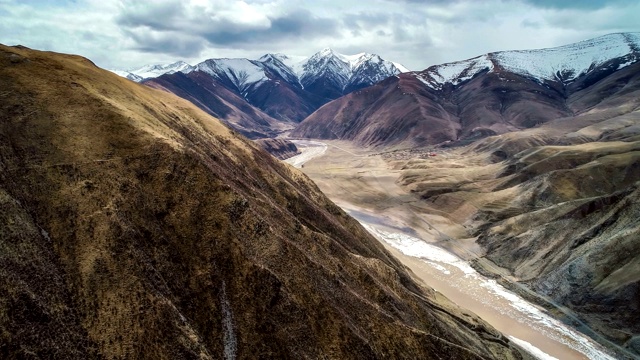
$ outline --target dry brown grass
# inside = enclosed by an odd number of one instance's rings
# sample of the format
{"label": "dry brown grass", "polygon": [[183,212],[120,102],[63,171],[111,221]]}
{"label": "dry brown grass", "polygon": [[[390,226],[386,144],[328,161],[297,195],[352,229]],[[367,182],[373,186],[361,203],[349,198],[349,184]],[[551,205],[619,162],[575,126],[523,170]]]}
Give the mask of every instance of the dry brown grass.
{"label": "dry brown grass", "polygon": [[0,51],[0,215],[4,226],[0,234],[0,358],[220,358],[232,351],[239,358],[479,358],[520,358],[519,352],[489,326],[476,326],[480,319],[460,316],[456,307],[444,307],[411,279],[405,268],[350,217],[328,200],[306,176],[279,162],[183,99],[133,83],[100,69],[84,58],[1,46]]}

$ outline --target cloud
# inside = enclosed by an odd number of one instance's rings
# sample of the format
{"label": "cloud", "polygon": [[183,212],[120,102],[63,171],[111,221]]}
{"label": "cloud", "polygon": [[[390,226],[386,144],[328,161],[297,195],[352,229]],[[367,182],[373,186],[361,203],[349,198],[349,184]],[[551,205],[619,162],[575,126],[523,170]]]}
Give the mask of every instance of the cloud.
{"label": "cloud", "polygon": [[312,17],[309,12],[301,11],[296,12],[279,17],[269,18],[270,22],[269,26],[265,28],[242,28],[233,23],[225,21],[227,25],[219,26],[213,26],[209,29],[205,29],[200,35],[212,46],[233,47],[247,48],[253,46],[270,44],[278,44],[285,41],[296,40],[311,41],[317,37],[336,35],[336,22],[329,19],[321,19]]}
{"label": "cloud", "polygon": [[[314,15],[311,11],[299,8],[280,13],[269,14],[258,10],[265,10],[267,2],[261,2],[254,6],[242,1],[203,5],[179,1],[139,5],[138,1],[130,6],[121,6],[121,12],[117,17],[117,22],[123,29],[125,34],[136,43],[135,47],[140,50],[156,52],[165,47],[170,53],[178,53],[181,49],[186,51],[185,56],[191,56],[205,44],[214,47],[233,47],[246,48],[253,46],[302,39],[311,40],[317,37],[336,36],[337,20]],[[190,45],[180,46],[175,38],[190,38]],[[200,42],[194,38],[201,38]]]}
{"label": "cloud", "polygon": [[257,58],[267,52],[280,52],[300,56],[309,56],[323,47],[330,47],[344,53],[372,52],[417,70],[439,63],[461,60],[492,51],[552,47],[619,31],[640,31],[636,14],[640,14],[640,2],[628,0],[569,1],[533,0],[405,0],[401,1],[373,0],[362,2],[339,0],[307,1],[283,0],[157,0],[150,2],[127,0],[63,0],[59,1],[35,0],[0,0],[0,42],[56,51],[83,54],[102,66],[122,68],[137,67],[144,64],[183,60],[194,63],[213,57],[240,57]]}
{"label": "cloud", "polygon": [[120,7],[120,12],[116,18],[117,24],[125,28],[132,28],[147,27],[154,30],[174,30],[178,24],[179,20],[184,17],[184,8],[181,2],[176,1],[172,2],[166,2],[154,3],[154,5],[150,5],[146,2],[132,2],[122,3]]}
{"label": "cloud", "polygon": [[610,6],[622,6],[636,3],[638,1],[632,0],[581,0],[577,1],[573,0],[526,0],[526,2],[537,7],[557,9],[599,9]]}
{"label": "cloud", "polygon": [[157,32],[147,28],[138,28],[130,30],[123,30],[129,38],[134,40],[134,44],[130,48],[143,52],[148,53],[169,54],[177,57],[186,58],[199,55],[205,47],[205,42],[199,38],[171,31],[169,32]]}

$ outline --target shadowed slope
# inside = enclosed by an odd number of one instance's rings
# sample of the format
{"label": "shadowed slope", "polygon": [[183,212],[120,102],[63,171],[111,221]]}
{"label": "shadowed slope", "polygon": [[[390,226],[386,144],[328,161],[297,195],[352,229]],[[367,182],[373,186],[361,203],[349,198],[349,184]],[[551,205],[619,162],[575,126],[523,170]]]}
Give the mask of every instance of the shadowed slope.
{"label": "shadowed slope", "polygon": [[1,46],[0,53],[0,196],[2,227],[0,239],[0,357],[91,358],[384,358],[521,358],[504,337],[478,318],[465,314],[449,303],[436,303],[432,291],[418,286],[404,269],[362,227],[322,195],[305,176],[268,155],[186,101],[166,93],[141,86],[100,69],[84,58]]}

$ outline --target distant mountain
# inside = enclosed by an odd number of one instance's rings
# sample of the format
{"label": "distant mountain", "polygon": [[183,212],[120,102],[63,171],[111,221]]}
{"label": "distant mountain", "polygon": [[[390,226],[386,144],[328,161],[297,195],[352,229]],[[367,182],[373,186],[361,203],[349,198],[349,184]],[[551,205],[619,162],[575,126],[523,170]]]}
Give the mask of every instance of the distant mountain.
{"label": "distant mountain", "polygon": [[142,67],[126,70],[109,70],[119,75],[127,78],[136,82],[140,82],[146,79],[153,78],[166,74],[172,74],[178,72],[188,73],[193,70],[193,66],[190,65],[183,61],[179,61],[171,64],[164,64],[146,65]]}
{"label": "distant mountain", "polygon": [[437,144],[449,141],[469,141],[483,137],[536,126],[554,119],[573,116],[589,110],[602,101],[616,97],[631,78],[612,80],[606,91],[592,85],[604,82],[613,74],[627,69],[640,61],[640,32],[609,35],[556,48],[536,50],[495,52],[462,61],[432,66],[423,71],[406,73],[385,80],[373,86],[354,92],[329,103],[312,114],[292,132],[293,136],[303,137],[353,140],[366,145],[418,145]]}
{"label": "distant mountain", "polygon": [[511,51],[504,51],[485,54],[468,60],[433,66],[417,74],[418,78],[425,81],[426,85],[435,89],[440,89],[447,84],[458,85],[485,71],[492,72],[504,71],[532,79],[538,82],[556,82],[564,84],[569,84],[581,77],[594,72],[597,68],[607,71],[616,71],[637,61],[640,56],[640,33],[616,33],[555,48],[533,50]]}
{"label": "distant mountain", "polygon": [[[267,54],[255,61],[243,58],[229,59],[208,59],[194,66],[183,63],[149,66],[125,72],[115,72],[136,81],[141,81],[150,86],[164,89],[189,99],[202,108],[235,127],[224,111],[219,111],[218,103],[237,102],[238,98],[243,99],[252,107],[262,112],[258,117],[263,118],[268,117],[284,122],[288,128],[301,121],[325,103],[352,91],[371,85],[386,78],[407,71],[402,65],[385,60],[374,54],[363,53],[349,56],[338,53],[330,49],[325,49],[308,58],[302,59],[280,54]],[[252,137],[272,136],[281,131],[281,127],[270,132],[265,128],[250,128],[236,128],[246,134],[252,133]],[[228,93],[211,87],[221,86],[235,95],[232,100],[227,97]],[[188,87],[185,83],[185,75],[192,82]],[[213,101],[212,96],[218,100]]]}
{"label": "distant mountain", "polygon": [[298,73],[301,83],[308,91],[330,99],[334,99],[352,91],[374,84],[389,77],[409,70],[401,66],[382,59],[378,55],[365,53],[348,56],[337,53],[330,48],[326,48],[300,63]]}
{"label": "distant mountain", "polygon": [[170,92],[188,100],[208,113],[222,120],[234,129],[250,139],[274,137],[280,133],[292,129],[294,124],[273,118],[258,108],[252,105],[236,91],[230,89],[225,84],[202,71],[194,71],[188,74],[180,73],[169,74],[144,82],[145,85]]}
{"label": "distant mountain", "polygon": [[108,70],[122,77],[124,77],[130,80],[137,82],[144,80],[145,79],[140,76],[135,74],[128,71],[122,70],[110,69]]}

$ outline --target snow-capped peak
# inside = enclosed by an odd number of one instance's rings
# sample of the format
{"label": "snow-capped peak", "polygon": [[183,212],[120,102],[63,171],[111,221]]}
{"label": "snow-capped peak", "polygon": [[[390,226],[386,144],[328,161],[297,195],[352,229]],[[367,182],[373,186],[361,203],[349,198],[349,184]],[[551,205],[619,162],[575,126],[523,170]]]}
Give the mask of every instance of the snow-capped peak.
{"label": "snow-capped peak", "polygon": [[107,69],[110,71],[120,76],[136,82],[139,82],[145,79],[135,74],[126,71],[114,69]]}
{"label": "snow-capped peak", "polygon": [[139,68],[128,69],[124,71],[120,70],[110,70],[119,75],[130,79],[134,81],[139,82],[145,79],[158,77],[165,74],[172,74],[178,72],[188,73],[194,69],[194,67],[183,61],[179,61],[169,64],[152,64],[143,66]]}
{"label": "snow-capped peak", "polygon": [[318,52],[317,54],[320,54],[322,56],[329,56],[335,54],[334,50],[328,47],[327,47]]}
{"label": "snow-capped peak", "polygon": [[303,86],[315,82],[319,78],[328,76],[333,84],[343,90],[355,86],[362,87],[360,86],[371,85],[386,78],[403,72],[408,71],[404,66],[397,66],[392,62],[383,59],[378,55],[364,52],[352,55],[347,55],[341,54],[329,48],[325,48],[301,63],[297,70]]}
{"label": "snow-capped peak", "polygon": [[617,33],[554,48],[531,50],[503,51],[490,53],[466,60],[432,66],[421,72],[415,73],[416,77],[430,87],[439,90],[445,82],[456,85],[469,79],[482,71],[494,71],[498,68],[541,81],[559,81],[567,83],[612,60],[619,58],[625,60],[618,65],[614,65],[619,69],[640,60],[640,33]]}
{"label": "snow-capped peak", "polygon": [[244,93],[247,88],[252,85],[269,79],[259,61],[253,61],[242,58],[222,58],[220,59],[210,59],[196,65],[195,70],[204,72],[223,81],[234,85],[239,92]]}
{"label": "snow-capped peak", "polygon": [[190,65],[183,61],[178,61],[173,63],[167,64],[162,64],[146,65],[140,68],[127,70],[129,72],[135,74],[143,78],[148,78],[157,77],[164,74],[171,74],[177,72],[182,72],[187,73],[193,70],[193,66]]}
{"label": "snow-capped peak", "polygon": [[384,60],[378,55],[364,52],[353,55],[343,55],[330,48],[325,48],[308,58],[297,56],[291,56],[280,53],[269,53],[264,55],[257,60],[251,60],[244,58],[231,59],[227,58],[209,59],[193,66],[181,61],[170,64],[163,64],[147,65],[140,68],[123,71],[113,71],[120,75],[138,81],[163,75],[178,72],[188,73],[195,70],[204,72],[214,77],[243,94],[252,86],[278,77],[295,86],[302,88],[321,79],[329,79],[330,84],[341,91],[371,85],[386,78],[408,70],[399,64]]}

